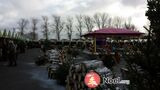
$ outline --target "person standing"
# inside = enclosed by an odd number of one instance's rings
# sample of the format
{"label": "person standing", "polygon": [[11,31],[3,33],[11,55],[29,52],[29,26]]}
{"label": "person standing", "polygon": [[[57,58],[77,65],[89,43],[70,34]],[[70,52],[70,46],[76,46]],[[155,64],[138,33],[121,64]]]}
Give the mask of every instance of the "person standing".
{"label": "person standing", "polygon": [[8,52],[9,58],[8,56],[9,60],[9,66],[17,66],[16,57],[16,46],[13,41],[10,40],[9,43],[8,49],[9,48]]}
{"label": "person standing", "polygon": [[8,39],[4,38],[2,45],[2,60],[4,61],[8,61]]}

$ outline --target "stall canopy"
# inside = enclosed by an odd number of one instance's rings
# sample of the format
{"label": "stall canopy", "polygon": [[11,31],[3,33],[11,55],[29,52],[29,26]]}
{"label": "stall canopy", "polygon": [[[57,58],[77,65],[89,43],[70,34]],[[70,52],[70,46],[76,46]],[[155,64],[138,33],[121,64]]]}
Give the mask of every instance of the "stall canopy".
{"label": "stall canopy", "polygon": [[119,36],[117,37],[126,36],[139,36],[145,34],[140,32],[127,29],[117,28],[105,28],[107,29],[103,29],[97,30],[93,32],[88,33],[82,36],[87,37],[98,37],[96,38],[101,37],[114,36]]}

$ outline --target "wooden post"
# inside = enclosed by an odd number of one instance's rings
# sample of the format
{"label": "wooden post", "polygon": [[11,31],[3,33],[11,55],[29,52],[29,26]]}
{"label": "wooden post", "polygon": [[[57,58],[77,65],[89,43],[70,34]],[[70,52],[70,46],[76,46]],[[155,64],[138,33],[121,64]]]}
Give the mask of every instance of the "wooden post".
{"label": "wooden post", "polygon": [[94,37],[94,43],[93,41],[94,47],[93,53],[96,53],[96,37]]}
{"label": "wooden post", "polygon": [[86,42],[87,38],[84,38],[84,44],[86,50]]}

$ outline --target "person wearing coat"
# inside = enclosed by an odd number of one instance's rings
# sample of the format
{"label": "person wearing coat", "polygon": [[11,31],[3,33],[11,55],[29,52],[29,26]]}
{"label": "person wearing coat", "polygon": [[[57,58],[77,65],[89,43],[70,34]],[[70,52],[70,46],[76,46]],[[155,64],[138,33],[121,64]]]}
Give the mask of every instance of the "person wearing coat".
{"label": "person wearing coat", "polygon": [[9,60],[9,65],[7,66],[17,66],[16,57],[17,57],[16,50],[16,46],[13,41],[10,40],[9,43],[8,48],[8,52],[9,58],[8,56]]}

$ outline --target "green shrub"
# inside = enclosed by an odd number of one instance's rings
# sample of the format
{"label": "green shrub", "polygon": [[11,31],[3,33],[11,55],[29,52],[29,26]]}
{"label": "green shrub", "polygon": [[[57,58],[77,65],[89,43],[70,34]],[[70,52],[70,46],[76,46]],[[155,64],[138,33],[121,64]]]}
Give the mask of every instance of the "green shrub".
{"label": "green shrub", "polygon": [[69,63],[65,63],[61,65],[60,66],[56,71],[55,76],[55,78],[59,84],[65,85],[65,81],[69,71],[70,65]]}

